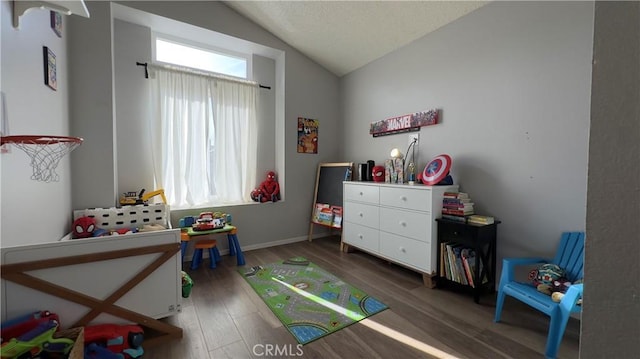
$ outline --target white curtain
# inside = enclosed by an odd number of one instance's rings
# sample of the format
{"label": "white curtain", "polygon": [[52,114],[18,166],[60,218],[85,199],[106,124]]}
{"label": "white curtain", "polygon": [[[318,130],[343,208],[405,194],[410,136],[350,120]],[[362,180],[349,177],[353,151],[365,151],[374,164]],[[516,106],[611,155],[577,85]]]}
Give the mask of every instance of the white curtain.
{"label": "white curtain", "polygon": [[158,187],[164,188],[169,204],[175,208],[200,207],[251,202],[250,193],[256,182],[257,134],[257,86],[167,69],[156,69],[155,92],[157,117],[151,128],[155,150],[154,162]]}

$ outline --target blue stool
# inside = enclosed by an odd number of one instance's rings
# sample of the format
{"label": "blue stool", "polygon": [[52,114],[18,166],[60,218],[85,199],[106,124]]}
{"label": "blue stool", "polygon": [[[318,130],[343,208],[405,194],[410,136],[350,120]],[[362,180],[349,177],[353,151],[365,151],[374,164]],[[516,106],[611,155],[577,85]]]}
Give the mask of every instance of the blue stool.
{"label": "blue stool", "polygon": [[209,267],[213,269],[217,267],[217,262],[221,261],[221,257],[218,249],[217,248],[217,241],[212,239],[210,240],[200,240],[194,245],[195,249],[191,265],[191,269],[194,270],[198,269],[199,266],[203,259],[203,250],[208,249],[209,251],[210,263]]}

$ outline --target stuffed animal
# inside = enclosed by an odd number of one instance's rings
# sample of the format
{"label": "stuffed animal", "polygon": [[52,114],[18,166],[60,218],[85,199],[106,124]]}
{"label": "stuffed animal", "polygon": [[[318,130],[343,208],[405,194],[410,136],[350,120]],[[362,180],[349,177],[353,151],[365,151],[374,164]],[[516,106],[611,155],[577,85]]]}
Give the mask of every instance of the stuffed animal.
{"label": "stuffed animal", "polygon": [[73,238],[85,238],[92,237],[94,232],[96,228],[96,220],[92,217],[84,216],[76,219],[73,223]]}
{"label": "stuffed animal", "polygon": [[260,192],[259,198],[261,202],[265,202],[269,201],[274,202],[278,201],[280,198],[280,190],[279,185],[276,179],[276,175],[274,171],[269,171],[265,180],[261,183],[259,188]]}
{"label": "stuffed animal", "polygon": [[564,278],[565,272],[562,268],[554,264],[542,264],[537,268],[529,272],[529,278],[538,291],[547,295],[552,295],[553,292],[555,292],[554,287],[554,282],[559,281]]}
{"label": "stuffed animal", "polygon": [[533,285],[537,287],[538,285],[543,284],[551,286],[554,280],[557,280],[565,276],[565,270],[554,264],[542,264],[536,269],[532,270],[529,274],[529,278],[532,282]]}

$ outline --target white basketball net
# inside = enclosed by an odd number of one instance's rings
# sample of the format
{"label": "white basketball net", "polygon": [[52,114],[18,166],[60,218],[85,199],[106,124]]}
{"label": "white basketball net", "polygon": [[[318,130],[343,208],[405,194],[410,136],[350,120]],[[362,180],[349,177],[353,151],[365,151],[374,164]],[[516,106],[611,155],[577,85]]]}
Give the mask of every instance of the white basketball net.
{"label": "white basketball net", "polygon": [[59,182],[59,176],[56,171],[60,159],[80,145],[82,142],[52,140],[52,142],[44,144],[24,142],[11,142],[12,145],[17,147],[24,151],[31,159],[31,164],[33,171],[30,179],[43,182]]}

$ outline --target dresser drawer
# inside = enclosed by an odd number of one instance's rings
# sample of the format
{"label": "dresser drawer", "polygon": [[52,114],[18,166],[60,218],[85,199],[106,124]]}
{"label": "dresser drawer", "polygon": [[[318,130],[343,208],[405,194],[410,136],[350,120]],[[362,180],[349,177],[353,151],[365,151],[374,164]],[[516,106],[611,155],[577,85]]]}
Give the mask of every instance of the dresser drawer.
{"label": "dresser drawer", "polygon": [[432,192],[431,188],[413,188],[409,186],[407,187],[380,187],[380,203],[383,205],[415,210],[431,212]]}
{"label": "dresser drawer", "polygon": [[342,240],[346,243],[352,245],[361,249],[370,251],[373,253],[379,253],[379,231],[375,229],[351,223],[345,223],[343,227],[343,235]]}
{"label": "dresser drawer", "polygon": [[351,202],[344,202],[344,207],[343,220],[346,222],[354,223],[366,226],[377,229],[379,228],[379,207],[372,205],[365,204],[361,203]]}
{"label": "dresser drawer", "polygon": [[415,268],[428,273],[432,273],[431,262],[432,252],[430,243],[422,242],[407,238],[394,235],[389,233],[381,232],[380,235],[380,254],[390,259]]}
{"label": "dresser drawer", "polygon": [[364,185],[360,185],[351,183],[344,183],[344,201],[354,201],[370,203],[375,204],[379,203],[379,186]]}
{"label": "dresser drawer", "polygon": [[408,237],[424,242],[431,242],[432,220],[431,215],[426,213],[381,207],[380,210],[380,220],[379,227],[381,231],[393,233],[401,236]]}

